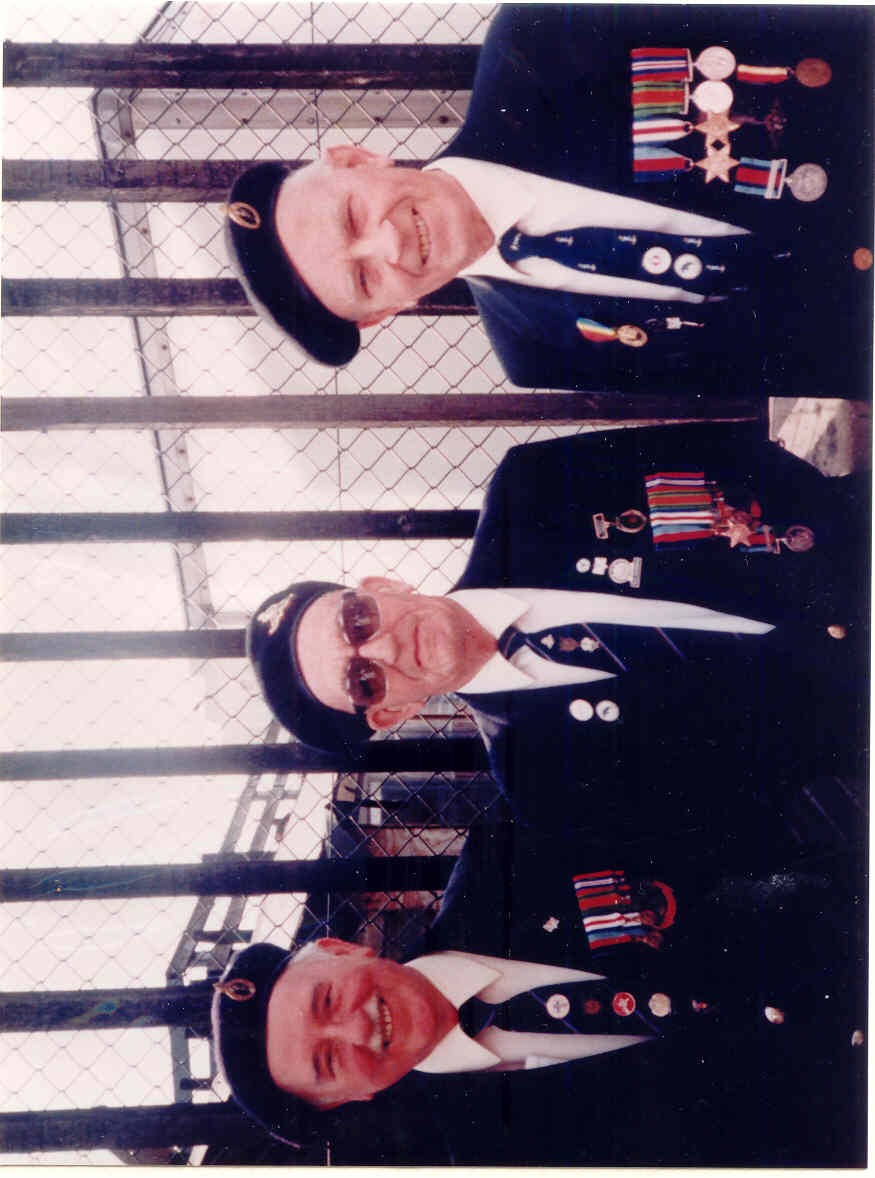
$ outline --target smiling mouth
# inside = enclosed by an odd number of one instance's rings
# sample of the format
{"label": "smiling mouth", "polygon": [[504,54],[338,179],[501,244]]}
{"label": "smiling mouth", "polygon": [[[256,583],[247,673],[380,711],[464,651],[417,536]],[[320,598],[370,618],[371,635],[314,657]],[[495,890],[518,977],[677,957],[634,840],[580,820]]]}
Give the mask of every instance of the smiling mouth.
{"label": "smiling mouth", "polygon": [[418,212],[416,208],[412,208],[411,210],[414,227],[416,231],[420,260],[423,267],[428,261],[431,250],[431,240],[428,227],[424,219]]}
{"label": "smiling mouth", "polygon": [[365,1005],[372,1019],[372,1030],[368,1044],[371,1051],[378,1054],[386,1052],[392,1043],[393,1033],[393,1019],[388,1004],[380,995],[372,995]]}

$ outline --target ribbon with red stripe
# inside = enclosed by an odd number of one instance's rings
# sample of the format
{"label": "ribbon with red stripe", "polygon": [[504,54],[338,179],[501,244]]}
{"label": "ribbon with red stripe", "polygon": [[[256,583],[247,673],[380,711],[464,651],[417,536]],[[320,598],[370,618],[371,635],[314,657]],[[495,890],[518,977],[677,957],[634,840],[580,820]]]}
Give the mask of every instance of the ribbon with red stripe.
{"label": "ribbon with red stripe", "polygon": [[[688,472],[654,472],[644,478],[650,521],[655,546],[690,547],[701,541],[726,538],[731,518],[739,513],[727,503],[723,491],[700,471]],[[776,551],[772,529],[761,521],[759,504],[752,504],[749,512],[742,513],[749,522],[749,539],[745,542],[739,541],[737,545],[747,552],[772,553]]]}
{"label": "ribbon with red stripe", "polygon": [[630,51],[632,80],[646,80],[662,82],[681,81],[688,81],[692,79],[693,73],[690,51],[684,48],[637,48]]}
{"label": "ribbon with red stripe", "polygon": [[788,67],[767,67],[738,64],[736,74],[738,81],[758,85],[783,83],[792,73],[792,69]]}
{"label": "ribbon with red stripe", "polygon": [[777,199],[781,197],[786,177],[788,159],[762,160],[750,157],[741,157],[735,173],[733,185],[734,191],[770,199]]}
{"label": "ribbon with red stripe", "polygon": [[633,147],[633,169],[635,182],[657,181],[666,179],[676,173],[690,171],[693,166],[693,160],[669,148],[654,147],[643,144],[638,144]]}
{"label": "ribbon with red stripe", "polygon": [[640,81],[632,82],[632,106],[634,116],[686,114],[689,107],[689,89],[687,81],[678,84]]}
{"label": "ribbon with red stripe", "polygon": [[669,142],[686,136],[693,130],[693,123],[677,117],[643,117],[633,119],[633,144]]}
{"label": "ribbon with red stripe", "polygon": [[645,939],[652,931],[643,922],[640,912],[632,910],[631,892],[622,869],[608,869],[597,872],[573,876],[573,884],[584,927],[590,947],[593,951]]}

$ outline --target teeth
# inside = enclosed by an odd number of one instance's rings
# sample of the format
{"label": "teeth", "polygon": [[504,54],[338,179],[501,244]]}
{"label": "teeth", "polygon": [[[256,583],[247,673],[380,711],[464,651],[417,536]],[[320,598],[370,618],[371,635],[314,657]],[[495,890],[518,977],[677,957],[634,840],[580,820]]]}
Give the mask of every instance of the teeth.
{"label": "teeth", "polygon": [[420,257],[423,264],[427,261],[430,254],[430,237],[428,228],[423,218],[419,215],[417,211],[413,209],[413,219],[417,234]]}
{"label": "teeth", "polygon": [[370,1018],[372,1025],[372,1031],[367,1044],[368,1048],[375,1053],[381,1053],[388,1049],[392,1039],[393,1023],[391,1013],[385,1001],[373,993],[363,1004],[363,1008]]}

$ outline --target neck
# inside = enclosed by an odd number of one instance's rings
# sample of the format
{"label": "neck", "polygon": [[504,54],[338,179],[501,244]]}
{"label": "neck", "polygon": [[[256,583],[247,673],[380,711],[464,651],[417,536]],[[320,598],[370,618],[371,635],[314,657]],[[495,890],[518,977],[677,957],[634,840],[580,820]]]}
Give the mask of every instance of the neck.
{"label": "neck", "polygon": [[481,257],[495,244],[496,238],[477,205],[463,186],[455,177],[439,168],[434,168],[431,174],[440,173],[441,181],[454,191],[456,200],[465,210],[464,219],[468,232],[468,248],[460,269],[465,268]]}
{"label": "neck", "polygon": [[480,624],[473,615],[457,602],[452,602],[453,606],[458,612],[464,642],[465,660],[465,673],[458,686],[462,685],[474,677],[497,651],[497,642],[493,635]]}

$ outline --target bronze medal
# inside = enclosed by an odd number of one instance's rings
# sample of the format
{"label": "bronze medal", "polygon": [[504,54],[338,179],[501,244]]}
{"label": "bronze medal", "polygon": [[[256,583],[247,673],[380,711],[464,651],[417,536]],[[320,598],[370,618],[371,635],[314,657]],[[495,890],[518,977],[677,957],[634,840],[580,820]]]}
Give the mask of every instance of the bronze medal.
{"label": "bronze medal", "polygon": [[635,347],[643,347],[647,342],[648,338],[646,333],[642,328],[632,325],[622,325],[616,329],[617,331],[617,339],[626,346]]}
{"label": "bronze medal", "polygon": [[805,552],[813,548],[815,543],[815,535],[812,529],[804,525],[793,525],[788,527],[785,535],[781,538],[786,546],[793,552]]}
{"label": "bronze medal", "polygon": [[826,61],[816,58],[805,58],[799,62],[793,71],[794,75],[799,83],[810,88],[819,88],[829,83],[832,76],[832,69]]}

